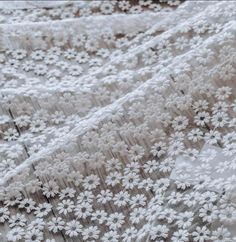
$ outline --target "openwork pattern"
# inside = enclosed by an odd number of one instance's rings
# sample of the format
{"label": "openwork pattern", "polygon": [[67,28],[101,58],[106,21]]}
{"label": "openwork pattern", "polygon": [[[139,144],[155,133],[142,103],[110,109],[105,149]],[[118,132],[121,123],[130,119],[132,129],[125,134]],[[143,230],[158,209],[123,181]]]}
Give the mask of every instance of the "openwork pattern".
{"label": "openwork pattern", "polygon": [[236,241],[236,43],[236,3],[225,1],[193,2],[140,0],[140,1],[38,2],[11,3],[0,10],[1,20],[0,87],[0,113],[0,222],[1,242],[65,242],[69,241],[128,242],[145,241],[168,242],[231,242]]}

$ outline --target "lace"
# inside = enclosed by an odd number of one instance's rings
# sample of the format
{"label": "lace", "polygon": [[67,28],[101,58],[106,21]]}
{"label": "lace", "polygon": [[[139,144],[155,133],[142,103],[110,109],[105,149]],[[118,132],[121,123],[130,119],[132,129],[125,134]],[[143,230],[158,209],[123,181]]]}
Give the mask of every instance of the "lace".
{"label": "lace", "polygon": [[[184,2],[162,1],[159,5],[149,0],[141,0],[136,4],[130,1],[78,2],[61,2],[56,6],[49,7],[51,3],[36,3],[33,7],[27,2],[19,7],[11,5],[1,9],[2,18],[1,35],[2,51],[0,55],[1,71],[1,95],[0,192],[0,215],[1,241],[51,242],[60,241],[172,241],[176,242],[195,241],[230,242],[235,241],[236,212],[235,207],[235,133],[236,111],[235,68],[236,10],[234,2]],[[3,18],[11,13],[9,20]]]}

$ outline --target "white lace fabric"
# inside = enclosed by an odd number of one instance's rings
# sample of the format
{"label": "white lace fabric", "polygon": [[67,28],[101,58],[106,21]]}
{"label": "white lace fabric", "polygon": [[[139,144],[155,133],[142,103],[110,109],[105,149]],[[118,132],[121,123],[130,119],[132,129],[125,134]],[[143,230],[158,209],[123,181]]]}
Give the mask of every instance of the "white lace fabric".
{"label": "white lace fabric", "polygon": [[137,1],[79,1],[45,2],[37,1],[32,5],[31,1],[13,4],[9,2],[5,7],[0,5],[0,40],[1,44],[0,63],[0,92],[1,96],[0,123],[0,223],[1,241],[25,242],[108,241],[206,242],[231,242],[236,240],[236,175],[236,131],[236,82],[236,3],[229,1],[161,1],[141,0]]}

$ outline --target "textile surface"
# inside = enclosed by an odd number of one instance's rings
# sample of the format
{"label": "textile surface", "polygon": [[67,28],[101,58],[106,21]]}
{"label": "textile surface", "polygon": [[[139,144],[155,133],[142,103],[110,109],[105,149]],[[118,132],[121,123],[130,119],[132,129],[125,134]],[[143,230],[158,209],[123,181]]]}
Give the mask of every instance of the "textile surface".
{"label": "textile surface", "polygon": [[236,1],[224,1],[116,0],[102,1],[0,1],[0,189],[0,242],[76,242],[80,241],[113,242],[142,242],[146,241],[167,242],[236,242]]}

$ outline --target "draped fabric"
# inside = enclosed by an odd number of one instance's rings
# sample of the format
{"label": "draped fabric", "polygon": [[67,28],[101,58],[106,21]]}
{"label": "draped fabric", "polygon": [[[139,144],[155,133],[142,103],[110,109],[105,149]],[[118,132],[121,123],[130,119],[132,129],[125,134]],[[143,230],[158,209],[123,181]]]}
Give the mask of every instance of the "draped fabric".
{"label": "draped fabric", "polygon": [[147,241],[166,242],[236,242],[236,1],[220,1],[126,0],[92,1],[0,1],[0,202],[0,242],[76,242],[80,241],[113,242],[143,242]]}

